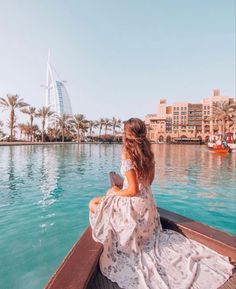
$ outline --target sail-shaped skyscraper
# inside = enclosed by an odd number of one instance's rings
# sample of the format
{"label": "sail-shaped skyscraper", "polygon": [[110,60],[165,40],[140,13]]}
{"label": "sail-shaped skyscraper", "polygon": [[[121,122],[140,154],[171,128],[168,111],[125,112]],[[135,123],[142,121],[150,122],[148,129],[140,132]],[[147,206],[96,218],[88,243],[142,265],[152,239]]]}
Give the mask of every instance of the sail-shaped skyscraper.
{"label": "sail-shaped skyscraper", "polygon": [[[44,86],[46,89],[46,106],[49,106],[51,110],[55,112],[58,116],[59,115],[65,114],[72,115],[72,109],[70,99],[67,90],[65,86],[65,81],[61,80],[58,75],[54,67],[52,66],[50,56],[50,51],[49,49],[47,67],[46,86]],[[47,128],[55,121],[55,117],[52,118],[46,122],[46,126]]]}

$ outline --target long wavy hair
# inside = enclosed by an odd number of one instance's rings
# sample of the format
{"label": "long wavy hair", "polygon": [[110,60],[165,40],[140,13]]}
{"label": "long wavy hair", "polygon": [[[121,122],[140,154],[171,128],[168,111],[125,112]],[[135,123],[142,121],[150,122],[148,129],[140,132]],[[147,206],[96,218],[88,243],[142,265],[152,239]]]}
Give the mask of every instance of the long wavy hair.
{"label": "long wavy hair", "polygon": [[134,167],[137,176],[139,180],[146,179],[150,174],[153,169],[154,161],[154,155],[151,149],[151,145],[147,137],[147,132],[145,124],[141,119],[137,118],[131,118],[124,123],[123,146],[124,150],[128,155],[131,160],[132,164]]}

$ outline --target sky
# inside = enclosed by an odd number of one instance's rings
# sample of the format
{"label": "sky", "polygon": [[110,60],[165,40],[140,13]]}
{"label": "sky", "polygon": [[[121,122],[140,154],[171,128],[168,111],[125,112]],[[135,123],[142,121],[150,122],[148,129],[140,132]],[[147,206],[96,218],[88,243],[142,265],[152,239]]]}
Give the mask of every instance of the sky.
{"label": "sky", "polygon": [[[61,78],[67,81],[67,89],[69,93],[74,113],[84,113],[88,119],[97,119],[101,117],[118,117],[124,120],[134,116],[142,118],[149,113],[156,113],[158,101],[163,98],[167,99],[169,104],[179,101],[199,102],[202,98],[210,95],[213,88],[220,88],[222,95],[235,96],[235,0],[201,0],[197,1],[181,0],[176,1],[170,0],[69,0],[65,1],[47,0],[0,0],[0,96],[5,97],[7,93],[19,94],[25,101],[33,106],[40,107],[45,104],[45,92],[40,85],[46,83],[46,67],[48,48],[51,48],[51,60]],[[0,110],[0,120],[7,116]],[[24,119],[20,114],[18,120]]]}

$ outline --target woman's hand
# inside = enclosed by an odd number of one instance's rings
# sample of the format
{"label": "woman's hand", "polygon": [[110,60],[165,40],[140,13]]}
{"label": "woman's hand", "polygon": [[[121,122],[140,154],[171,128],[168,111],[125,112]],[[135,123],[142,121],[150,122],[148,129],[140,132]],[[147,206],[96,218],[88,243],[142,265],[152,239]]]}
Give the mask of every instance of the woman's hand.
{"label": "woman's hand", "polygon": [[108,190],[106,195],[113,195],[120,191],[120,188],[116,186],[113,186]]}
{"label": "woman's hand", "polygon": [[117,191],[118,193],[121,189],[117,186],[116,185],[112,187],[113,192],[117,193]]}
{"label": "woman's hand", "polygon": [[95,211],[97,207],[100,203],[103,197],[102,196],[100,197],[96,197],[92,199],[89,203],[89,210],[93,213],[95,213]]}

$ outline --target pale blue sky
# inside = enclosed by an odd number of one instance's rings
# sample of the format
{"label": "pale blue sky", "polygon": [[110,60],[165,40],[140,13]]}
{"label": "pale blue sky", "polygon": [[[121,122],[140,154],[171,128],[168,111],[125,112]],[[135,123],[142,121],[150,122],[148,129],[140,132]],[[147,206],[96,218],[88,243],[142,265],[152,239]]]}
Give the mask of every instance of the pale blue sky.
{"label": "pale blue sky", "polygon": [[84,1],[74,0],[61,1],[51,0],[4,0],[0,0],[0,95],[4,97],[8,93],[18,93],[30,104],[36,106],[44,106],[44,91],[39,85],[46,82],[46,64],[48,47],[52,49],[52,59],[61,78],[68,81],[67,87],[72,103],[74,113],[83,113],[90,119],[115,116],[124,119],[134,116],[143,117],[148,113],[155,113],[159,98],[167,98],[170,104],[175,101],[187,101],[197,102],[210,94],[213,88],[220,88],[223,95],[235,96],[235,58],[234,54],[235,44],[235,0],[209,0],[192,1],[188,0],[145,0],[88,0]]}

